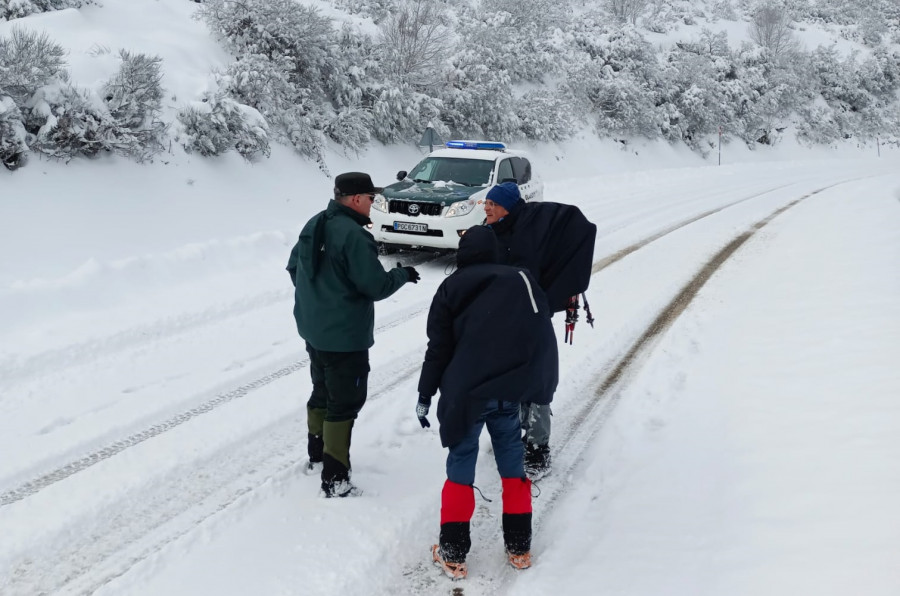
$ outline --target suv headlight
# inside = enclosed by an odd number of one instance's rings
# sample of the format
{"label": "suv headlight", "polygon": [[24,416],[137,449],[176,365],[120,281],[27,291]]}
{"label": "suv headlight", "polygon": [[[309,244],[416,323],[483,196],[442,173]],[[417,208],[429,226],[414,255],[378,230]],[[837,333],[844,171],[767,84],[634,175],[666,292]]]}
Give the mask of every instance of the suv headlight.
{"label": "suv headlight", "polygon": [[376,195],[372,206],[377,210],[386,213],[388,212],[388,202],[386,198],[382,195]]}
{"label": "suv headlight", "polygon": [[456,217],[466,215],[470,213],[474,210],[476,204],[474,200],[470,199],[463,200],[453,203],[448,210],[445,217]]}

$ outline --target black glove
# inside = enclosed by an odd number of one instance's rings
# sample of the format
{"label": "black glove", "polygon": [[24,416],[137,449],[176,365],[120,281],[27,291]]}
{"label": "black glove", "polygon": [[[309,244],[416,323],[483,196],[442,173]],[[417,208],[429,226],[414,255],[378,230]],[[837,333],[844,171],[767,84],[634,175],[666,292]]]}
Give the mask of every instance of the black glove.
{"label": "black glove", "polygon": [[414,267],[410,266],[403,266],[399,261],[396,265],[400,268],[404,269],[408,275],[409,281],[413,283],[417,283],[420,279],[420,275]]}
{"label": "black glove", "polygon": [[431,397],[420,394],[418,400],[416,407],[416,414],[420,423],[423,428],[430,427],[430,424],[426,417],[429,411],[431,403]]}

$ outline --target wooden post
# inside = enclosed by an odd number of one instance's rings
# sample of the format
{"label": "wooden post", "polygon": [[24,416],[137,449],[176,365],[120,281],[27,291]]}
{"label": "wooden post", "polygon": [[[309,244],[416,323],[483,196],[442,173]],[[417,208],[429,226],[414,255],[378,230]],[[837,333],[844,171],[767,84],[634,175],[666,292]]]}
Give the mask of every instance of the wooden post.
{"label": "wooden post", "polygon": [[721,148],[722,132],[722,128],[723,127],[719,126],[718,131],[719,136],[718,141],[718,164],[720,167],[721,163]]}

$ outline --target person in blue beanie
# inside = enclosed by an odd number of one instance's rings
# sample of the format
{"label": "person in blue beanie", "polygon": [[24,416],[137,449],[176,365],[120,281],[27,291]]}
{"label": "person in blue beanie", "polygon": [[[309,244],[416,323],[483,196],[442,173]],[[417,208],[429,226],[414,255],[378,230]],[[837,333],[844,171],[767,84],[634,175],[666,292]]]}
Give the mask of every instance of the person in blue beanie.
{"label": "person in blue beanie", "polygon": [[[527,269],[532,273],[547,296],[551,312],[564,312],[572,299],[587,289],[591,273],[596,226],[587,220],[576,206],[549,202],[528,203],[522,199],[518,185],[513,182],[504,182],[490,189],[485,200],[486,225],[494,230],[501,245],[501,263]],[[551,429],[550,395],[542,399],[521,403],[520,416],[525,446],[525,469],[530,479],[536,480],[549,473],[551,460],[549,444]]]}

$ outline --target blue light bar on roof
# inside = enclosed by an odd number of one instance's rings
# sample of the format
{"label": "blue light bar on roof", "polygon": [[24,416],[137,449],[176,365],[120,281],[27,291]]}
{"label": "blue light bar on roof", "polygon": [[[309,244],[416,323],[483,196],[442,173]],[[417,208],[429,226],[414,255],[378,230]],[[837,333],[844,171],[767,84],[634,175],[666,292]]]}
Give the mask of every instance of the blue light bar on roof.
{"label": "blue light bar on roof", "polygon": [[446,142],[446,148],[465,149],[498,150],[506,150],[506,146],[503,142],[483,141],[454,140]]}

